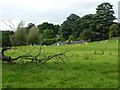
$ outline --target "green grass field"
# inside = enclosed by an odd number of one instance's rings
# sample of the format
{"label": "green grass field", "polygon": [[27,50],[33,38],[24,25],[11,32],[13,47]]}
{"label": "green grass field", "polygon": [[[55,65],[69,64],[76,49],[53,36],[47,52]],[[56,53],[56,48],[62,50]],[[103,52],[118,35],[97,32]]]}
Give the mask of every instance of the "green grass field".
{"label": "green grass field", "polygon": [[[118,86],[118,44],[117,40],[107,40],[109,41],[105,44],[106,43],[101,43],[101,41],[97,42],[88,43],[88,45],[82,44],[78,45],[74,45],[54,46],[43,46],[42,49],[42,53],[40,58],[42,58],[44,55],[55,54],[66,51],[70,51],[66,54],[70,59],[70,61],[66,59],[64,63],[60,62],[56,63],[55,64],[56,60],[54,59],[49,61],[45,64],[37,63],[24,63],[21,61],[16,61],[17,64],[13,65],[11,65],[5,62],[4,61],[2,65],[3,69],[2,76],[3,82],[2,84],[3,88],[117,88]],[[28,46],[26,47],[20,47],[18,48],[22,48],[27,51],[28,50],[32,50],[32,48],[36,48],[33,52],[33,54],[34,54],[38,53],[39,47],[35,46]],[[16,51],[16,52],[13,56],[14,58],[15,56],[24,54],[24,52]],[[10,55],[11,54],[13,50],[6,51],[6,55]]]}

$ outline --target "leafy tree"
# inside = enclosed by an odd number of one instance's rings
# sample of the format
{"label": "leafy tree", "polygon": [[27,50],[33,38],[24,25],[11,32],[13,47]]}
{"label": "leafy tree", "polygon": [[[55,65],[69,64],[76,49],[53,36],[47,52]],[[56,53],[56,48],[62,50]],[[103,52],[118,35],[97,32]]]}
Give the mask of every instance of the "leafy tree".
{"label": "leafy tree", "polygon": [[103,37],[104,38],[108,38],[109,34],[109,28],[112,24],[115,19],[116,19],[114,15],[113,6],[114,5],[109,4],[111,3],[106,2],[104,3],[103,3],[99,5],[98,6],[96,9],[96,18],[97,18],[95,22],[96,24],[97,22],[97,26],[96,27],[98,32],[99,30],[99,33],[101,33]]}
{"label": "leafy tree", "polygon": [[38,24],[38,28],[41,34],[42,33],[44,33],[42,32],[46,29],[50,29],[54,31],[54,27],[55,28],[53,24],[46,22],[43,23],[39,25]]}
{"label": "leafy tree", "polygon": [[58,35],[58,31],[60,27],[59,25],[54,25],[54,34],[57,35]]}
{"label": "leafy tree", "polygon": [[88,29],[84,29],[84,30],[80,35],[80,39],[83,40],[88,40],[92,38],[92,32]]}
{"label": "leafy tree", "polygon": [[67,20],[63,22],[64,23],[60,25],[62,26],[59,28],[59,34],[60,36],[61,34],[66,41],[69,37],[69,35],[74,35],[72,36],[76,37],[76,31],[77,33],[76,29],[77,31],[76,27],[76,23],[80,18],[78,15],[72,14],[68,17],[67,16]]}
{"label": "leafy tree", "polygon": [[[54,33],[53,37],[54,35],[54,39],[58,34],[58,31],[60,27],[59,25],[54,25],[50,23],[46,22],[43,23],[37,26],[38,28],[40,33],[43,34],[44,32],[44,30],[49,29],[47,30],[51,30],[52,33]],[[46,31],[45,30],[45,32],[46,32]],[[50,37],[51,37],[51,36],[50,35]]]}
{"label": "leafy tree", "polygon": [[112,37],[118,37],[120,33],[118,26],[118,24],[112,24],[109,28],[109,35],[110,39]]}
{"label": "leafy tree", "polygon": [[12,44],[10,38],[14,33],[13,31],[1,31],[2,33],[1,37],[2,35],[2,40],[1,38],[2,42],[2,46],[8,46],[6,47],[11,46],[12,46]]}
{"label": "leafy tree", "polygon": [[20,46],[27,45],[27,37],[26,30],[23,25],[24,25],[23,21],[21,21],[18,25],[18,26],[15,33],[12,37],[11,40],[12,38],[12,45],[16,46]]}
{"label": "leafy tree", "polygon": [[31,23],[29,23],[27,27],[30,29],[30,28],[35,27],[35,24]]}
{"label": "leafy tree", "polygon": [[44,30],[49,28],[49,26],[48,22],[45,22],[37,26],[41,34],[42,33],[43,33]]}
{"label": "leafy tree", "polygon": [[29,23],[26,28],[27,32],[28,33],[31,28],[36,26],[34,25],[36,24],[30,23]]}
{"label": "leafy tree", "polygon": [[[85,29],[89,29],[92,33],[94,30],[96,25],[94,25],[94,22],[95,14],[86,14],[88,15],[84,15],[78,23],[78,30],[79,34],[78,32],[79,36]],[[78,39],[79,39],[79,38],[78,37]]]}
{"label": "leafy tree", "polygon": [[12,45],[15,46],[22,46],[27,45],[27,39],[26,34],[27,36],[25,28],[21,28],[17,29],[17,30],[13,36],[12,39]]}
{"label": "leafy tree", "polygon": [[95,14],[86,14],[88,15],[84,15],[81,19],[83,24],[81,25],[85,30],[85,28],[89,29],[90,24],[93,23],[93,20],[95,16]]}
{"label": "leafy tree", "polygon": [[33,45],[34,44],[39,44],[40,42],[40,36],[37,26],[36,28],[35,26],[31,28],[28,35],[28,43]]}
{"label": "leafy tree", "polygon": [[53,30],[47,29],[46,28],[43,32],[42,37],[42,39],[47,39],[56,37],[55,36]]}

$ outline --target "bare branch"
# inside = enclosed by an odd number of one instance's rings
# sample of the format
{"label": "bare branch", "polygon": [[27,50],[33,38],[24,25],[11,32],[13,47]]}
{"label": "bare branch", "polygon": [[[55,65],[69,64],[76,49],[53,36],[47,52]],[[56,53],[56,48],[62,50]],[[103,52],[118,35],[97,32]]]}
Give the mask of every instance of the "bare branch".
{"label": "bare branch", "polygon": [[22,21],[18,24],[17,29],[21,29],[20,28],[24,27],[24,22]]}
{"label": "bare branch", "polygon": [[9,20],[8,20],[11,25],[12,25],[14,30],[15,30],[15,27],[13,23]]}
{"label": "bare branch", "polygon": [[15,30],[12,26],[8,24],[3,20],[2,21],[3,23],[13,30]]}
{"label": "bare branch", "polygon": [[52,55],[49,56],[40,60],[39,61],[39,62],[43,61],[45,61],[41,63],[43,64],[52,59],[53,58],[58,57],[63,60],[60,56],[62,56],[66,54],[66,53],[67,52],[63,53]]}
{"label": "bare branch", "polygon": [[[39,46],[39,50],[38,54],[34,55],[34,56],[29,54],[25,55],[22,55],[15,58],[11,58],[11,57],[6,59],[7,62],[8,60],[8,62],[11,61],[12,62],[16,60],[21,60],[22,62],[23,59],[27,60],[25,59],[30,60],[33,62],[36,61],[34,62],[39,62],[43,64],[44,64],[48,61],[54,59],[52,58],[56,58],[58,62],[58,58],[59,59],[63,62],[64,62],[64,56],[67,60],[68,59],[70,58],[66,56],[67,51],[65,52],[64,52],[57,54],[52,55],[52,54],[48,56],[46,56],[43,58],[41,60],[39,56],[41,55],[41,46]],[[21,48],[22,49],[19,49],[20,51],[27,52]],[[15,51],[11,54],[13,55],[17,49],[15,49]],[[33,48],[32,52],[34,50]],[[9,59],[10,59],[11,60],[9,60]],[[5,60],[4,59],[4,61],[5,61]]]}

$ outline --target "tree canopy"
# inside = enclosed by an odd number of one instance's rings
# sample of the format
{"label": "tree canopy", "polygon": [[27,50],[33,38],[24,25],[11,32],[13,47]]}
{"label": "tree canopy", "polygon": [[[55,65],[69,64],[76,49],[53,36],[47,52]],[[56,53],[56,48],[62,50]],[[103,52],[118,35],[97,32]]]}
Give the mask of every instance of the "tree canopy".
{"label": "tree canopy", "polygon": [[39,44],[40,42],[40,35],[37,27],[33,26],[30,30],[28,34],[28,44],[33,44],[31,45],[35,44]]}
{"label": "tree canopy", "polygon": [[[78,15],[74,14],[70,14],[66,19],[61,25],[55,25],[51,23],[47,22],[44,22],[41,24],[36,25],[32,23],[28,23],[27,27],[22,26],[24,25],[23,21],[20,22],[14,34],[13,35],[9,34],[8,37],[9,39],[4,39],[3,42],[4,46],[5,41],[9,42],[8,46],[11,45],[10,42],[11,44],[10,40],[12,40],[12,44],[15,45],[21,45],[34,44],[42,42],[43,44],[47,44],[49,45],[54,43],[58,41],[64,41],[69,40],[67,41],[76,40],[85,40],[90,39],[91,41],[102,40],[107,39],[113,37],[118,37],[120,33],[118,29],[118,28],[120,25],[119,23],[115,23],[114,21],[116,18],[114,15],[113,5],[107,2],[106,2],[99,4],[96,8],[96,13],[94,14],[87,14],[81,17]],[[3,37],[5,38],[7,34],[4,33]],[[13,38],[10,39],[10,37],[11,37]],[[10,41],[7,41],[8,40]]]}

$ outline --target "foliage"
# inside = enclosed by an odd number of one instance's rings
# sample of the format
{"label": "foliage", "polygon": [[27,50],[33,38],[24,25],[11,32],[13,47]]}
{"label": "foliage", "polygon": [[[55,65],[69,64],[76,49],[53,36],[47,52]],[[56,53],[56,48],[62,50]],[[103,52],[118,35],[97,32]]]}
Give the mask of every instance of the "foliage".
{"label": "foliage", "polygon": [[26,32],[24,28],[19,28],[21,29],[17,29],[17,30],[13,36],[12,37],[12,45],[15,46],[22,46],[27,45],[27,36]]}
{"label": "foliage", "polygon": [[64,41],[64,39],[62,35],[57,35],[56,40],[57,41]]}
{"label": "foliage", "polygon": [[48,29],[53,31],[55,35],[58,33],[59,25],[54,25],[50,23],[46,22],[42,22],[44,23],[40,24],[37,26],[41,34],[42,34],[44,30]]}
{"label": "foliage", "polygon": [[113,17],[114,12],[113,9],[113,5],[110,4],[110,3],[104,2],[106,3],[103,3],[97,6],[99,7],[96,8],[97,12],[96,10],[97,23],[96,21],[97,25],[98,26],[96,26],[100,33],[105,35],[102,37],[104,38],[108,38],[109,36],[109,28],[115,19],[116,19],[114,15]]}
{"label": "foliage", "polygon": [[70,35],[72,35],[76,37],[75,33],[78,31],[74,31],[78,29],[75,28],[77,24],[75,23],[81,18],[77,15],[73,14],[72,13],[69,17],[68,16],[66,21],[64,21],[59,30],[59,34],[62,35],[65,40],[67,40],[68,39]]}
{"label": "foliage", "polygon": [[10,41],[11,36],[15,33],[12,31],[0,31],[3,33],[1,34],[2,38],[1,41],[2,39],[2,46],[8,46],[6,47],[12,46],[11,39]]}
{"label": "foliage", "polygon": [[31,28],[28,35],[28,43],[33,45],[34,44],[39,44],[40,42],[40,36],[37,26],[36,28],[35,26]]}
{"label": "foliage", "polygon": [[45,29],[43,32],[42,37],[42,39],[47,39],[56,37],[55,36],[53,30],[49,29]]}
{"label": "foliage", "polygon": [[35,24],[31,23],[29,23],[26,28],[27,34],[29,32],[32,27],[35,27]]}
{"label": "foliage", "polygon": [[22,20],[18,25],[16,31],[12,37],[11,36],[12,45],[15,46],[20,46],[27,45],[27,38],[26,29],[24,28],[24,24]]}
{"label": "foliage", "polygon": [[80,35],[80,39],[83,40],[88,40],[92,38],[92,33],[89,29],[85,29]]}
{"label": "foliage", "polygon": [[56,38],[50,38],[48,39],[43,39],[41,42],[42,45],[50,45],[56,42]]}
{"label": "foliage", "polygon": [[[107,2],[105,2],[100,4],[99,4],[96,9],[96,13],[94,14],[87,14],[81,17],[75,14],[70,14],[63,23],[59,26],[60,25],[55,25],[51,23],[45,22],[36,26],[37,27],[39,31],[40,41],[42,42],[43,39],[56,38],[57,41],[64,41],[68,40],[70,36],[73,36],[74,38],[74,40],[87,39],[91,39],[91,41],[95,41],[108,39],[113,36],[117,37],[119,36],[119,32],[120,30],[117,31],[117,35],[115,35],[115,30],[113,29],[114,30],[109,29],[113,26],[110,25],[117,24],[118,24],[119,27],[120,25],[119,23],[114,23],[113,21],[117,18],[114,15],[113,5]],[[35,27],[35,24],[31,23],[28,24],[27,27],[24,28],[24,24],[23,21],[21,21],[17,29],[21,29],[21,28],[25,29],[25,32],[29,33],[30,29],[33,27]],[[88,31],[90,31],[90,36],[88,33],[87,35]],[[24,43],[23,45],[25,45]],[[87,29],[89,30],[86,30]],[[88,36],[85,36],[86,35]]]}
{"label": "foliage", "polygon": [[118,27],[118,24],[112,24],[109,29],[109,35],[110,39],[112,37],[118,37],[118,36],[120,33],[120,31]]}
{"label": "foliage", "polygon": [[73,41],[74,40],[74,36],[70,35],[68,41],[69,42]]}

